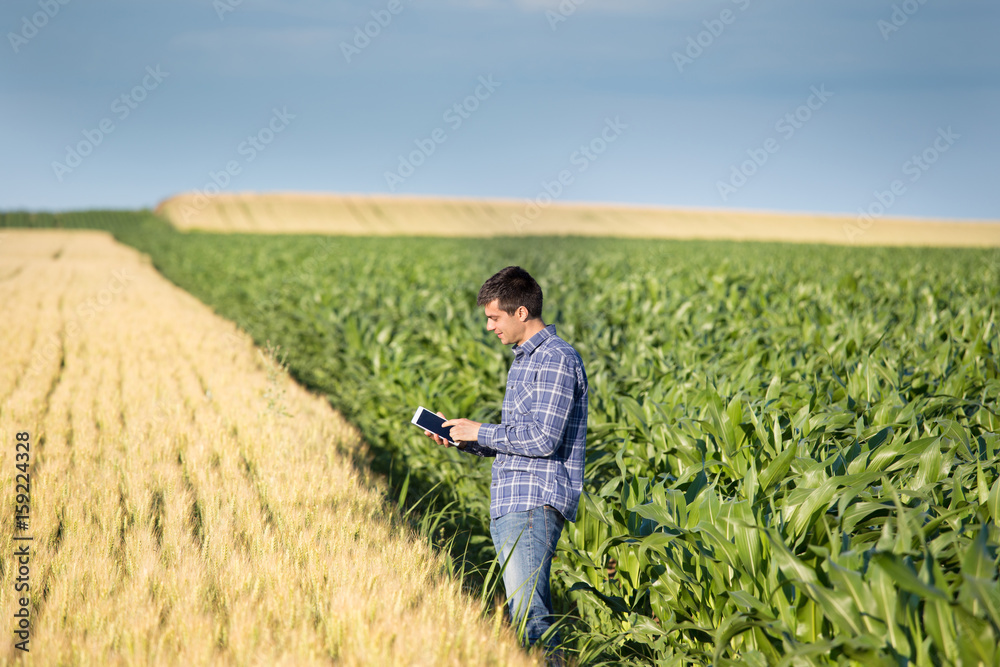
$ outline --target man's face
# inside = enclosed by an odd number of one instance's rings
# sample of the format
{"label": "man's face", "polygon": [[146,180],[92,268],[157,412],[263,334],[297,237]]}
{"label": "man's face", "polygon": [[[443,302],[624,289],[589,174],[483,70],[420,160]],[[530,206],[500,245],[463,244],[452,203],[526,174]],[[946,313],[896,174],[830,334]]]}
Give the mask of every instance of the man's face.
{"label": "man's face", "polygon": [[494,300],[484,307],[487,320],[487,330],[496,333],[501,342],[506,345],[519,344],[525,330],[525,324],[517,317],[520,307],[513,316],[498,308],[498,300]]}

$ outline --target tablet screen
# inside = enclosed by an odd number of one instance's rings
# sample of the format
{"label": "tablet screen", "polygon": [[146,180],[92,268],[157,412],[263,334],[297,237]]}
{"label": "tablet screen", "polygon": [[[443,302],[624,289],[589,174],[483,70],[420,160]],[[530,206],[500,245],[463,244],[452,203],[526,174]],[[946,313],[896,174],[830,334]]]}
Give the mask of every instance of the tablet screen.
{"label": "tablet screen", "polygon": [[413,423],[427,431],[429,431],[447,439],[449,442],[453,442],[450,433],[452,427],[443,427],[442,425],[446,420],[420,406],[416,412],[412,421]]}

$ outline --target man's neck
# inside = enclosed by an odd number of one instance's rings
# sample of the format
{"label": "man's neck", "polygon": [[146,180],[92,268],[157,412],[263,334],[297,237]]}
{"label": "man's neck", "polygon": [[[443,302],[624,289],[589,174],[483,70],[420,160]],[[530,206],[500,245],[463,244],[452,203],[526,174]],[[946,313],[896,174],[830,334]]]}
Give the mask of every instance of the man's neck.
{"label": "man's neck", "polygon": [[540,318],[534,320],[530,320],[524,324],[526,324],[525,331],[521,341],[519,341],[518,346],[522,345],[528,341],[533,336],[540,331],[542,331],[546,326],[544,321]]}

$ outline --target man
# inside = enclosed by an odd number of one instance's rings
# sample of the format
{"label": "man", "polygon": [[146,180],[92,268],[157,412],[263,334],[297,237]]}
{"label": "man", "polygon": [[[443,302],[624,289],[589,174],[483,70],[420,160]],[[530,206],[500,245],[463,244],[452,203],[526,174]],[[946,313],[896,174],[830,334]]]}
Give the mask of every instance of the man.
{"label": "man", "polygon": [[[493,456],[491,492],[490,530],[500,563],[507,562],[503,577],[513,620],[518,627],[526,615],[525,639],[534,645],[553,622],[549,580],[551,561],[565,521],[575,521],[583,480],[588,400],[588,383],[582,360],[574,348],[556,335],[555,325],[546,326],[542,319],[542,291],[536,281],[522,268],[510,265],[485,282],[478,294],[477,304],[484,307],[488,331],[494,331],[503,344],[513,344],[514,359],[509,371],[500,424],[483,424],[463,418],[445,421],[459,449],[480,456]],[[426,431],[437,443],[448,447],[447,441]],[[552,637],[549,645],[556,645],[559,639]]]}

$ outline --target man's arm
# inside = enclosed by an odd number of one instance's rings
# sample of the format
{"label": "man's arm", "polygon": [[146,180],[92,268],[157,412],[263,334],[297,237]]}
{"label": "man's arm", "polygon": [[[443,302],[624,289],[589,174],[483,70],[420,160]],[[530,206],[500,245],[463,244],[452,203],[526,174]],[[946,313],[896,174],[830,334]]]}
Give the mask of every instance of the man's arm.
{"label": "man's arm", "polygon": [[460,444],[459,449],[464,452],[470,453],[482,457],[495,457],[497,452],[494,449],[487,447],[476,441],[469,442],[464,442]]}
{"label": "man's arm", "polygon": [[478,434],[478,444],[496,452],[531,457],[549,457],[557,450],[565,432],[572,408],[577,386],[576,360],[572,355],[549,356],[541,365],[536,376],[531,411],[519,422],[481,425]]}

